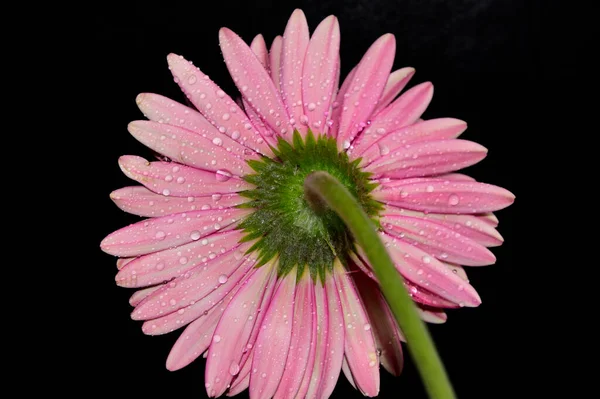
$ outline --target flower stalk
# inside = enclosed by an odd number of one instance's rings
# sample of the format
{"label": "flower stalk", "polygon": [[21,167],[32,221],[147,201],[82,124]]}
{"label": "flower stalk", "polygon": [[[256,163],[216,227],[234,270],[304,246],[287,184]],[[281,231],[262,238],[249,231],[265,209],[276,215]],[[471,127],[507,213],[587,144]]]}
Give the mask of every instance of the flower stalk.
{"label": "flower stalk", "polygon": [[[363,249],[374,270],[382,291],[392,311],[397,322],[406,338],[410,354],[418,369],[427,392],[430,398],[441,399],[450,399],[456,397],[441,360],[436,350],[432,339],[425,325],[418,315],[415,305],[404,286],[402,277],[396,270],[386,249],[379,237],[374,224],[351,193],[336,179],[326,172],[318,171],[308,175],[304,182],[305,198],[309,201],[317,200],[323,202],[339,215],[347,226],[356,241]],[[322,203],[315,205],[322,207]]]}

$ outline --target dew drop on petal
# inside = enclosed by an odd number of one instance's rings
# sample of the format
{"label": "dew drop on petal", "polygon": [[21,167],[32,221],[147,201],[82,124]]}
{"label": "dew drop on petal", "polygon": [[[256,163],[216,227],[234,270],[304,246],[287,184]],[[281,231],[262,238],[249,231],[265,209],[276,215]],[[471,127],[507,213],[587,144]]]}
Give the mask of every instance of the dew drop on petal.
{"label": "dew drop on petal", "polygon": [[429,264],[431,261],[431,257],[427,256],[424,256],[423,255],[422,260],[425,264]]}
{"label": "dew drop on petal", "polygon": [[458,205],[460,201],[459,197],[455,194],[451,194],[449,197],[448,202],[449,205],[454,206]]}
{"label": "dew drop on petal", "polygon": [[223,274],[218,277],[218,281],[220,284],[224,284],[226,283],[228,279],[227,275]]}
{"label": "dew drop on petal", "polygon": [[188,79],[188,83],[191,85],[195,84],[197,80],[196,76],[193,74],[191,75],[190,75]]}
{"label": "dew drop on petal", "polygon": [[229,180],[232,176],[231,172],[228,171],[223,169],[220,169],[216,171],[216,180],[220,182],[225,182]]}
{"label": "dew drop on petal", "polygon": [[240,370],[240,366],[236,362],[232,362],[229,369],[229,373],[233,376],[237,375],[238,374]]}
{"label": "dew drop on petal", "polygon": [[221,339],[220,335],[214,335],[213,338],[213,342],[217,343],[221,341]]}
{"label": "dew drop on petal", "polygon": [[160,262],[156,264],[156,269],[159,271],[163,270],[165,266],[166,265],[162,262]]}
{"label": "dew drop on petal", "polygon": [[217,146],[221,146],[222,144],[222,139],[218,137],[214,137],[216,138],[213,138],[212,143]]}
{"label": "dew drop on petal", "polygon": [[201,237],[201,233],[199,231],[195,230],[196,231],[192,231],[190,235],[190,238],[195,241],[199,239]]}
{"label": "dew drop on petal", "polygon": [[364,328],[365,331],[369,331],[371,329],[371,325],[367,323],[368,324],[365,324],[363,328]]}
{"label": "dew drop on petal", "polygon": [[155,236],[156,239],[161,240],[165,238],[166,236],[165,232],[161,231],[158,231]]}

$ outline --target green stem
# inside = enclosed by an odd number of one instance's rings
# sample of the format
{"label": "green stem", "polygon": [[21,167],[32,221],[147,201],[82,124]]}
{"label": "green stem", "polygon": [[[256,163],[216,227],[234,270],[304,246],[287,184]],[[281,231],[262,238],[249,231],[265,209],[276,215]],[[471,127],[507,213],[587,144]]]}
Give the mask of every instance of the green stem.
{"label": "green stem", "polygon": [[415,306],[404,286],[402,278],[395,268],[387,251],[379,237],[375,226],[354,197],[339,181],[326,172],[320,171],[311,173],[305,180],[304,187],[308,200],[316,195],[341,217],[353,235],[358,244],[362,247],[375,273],[382,291],[399,325],[407,340],[409,351],[419,371],[429,397],[439,399],[450,399],[455,398],[454,392],[427,328],[419,316]]}

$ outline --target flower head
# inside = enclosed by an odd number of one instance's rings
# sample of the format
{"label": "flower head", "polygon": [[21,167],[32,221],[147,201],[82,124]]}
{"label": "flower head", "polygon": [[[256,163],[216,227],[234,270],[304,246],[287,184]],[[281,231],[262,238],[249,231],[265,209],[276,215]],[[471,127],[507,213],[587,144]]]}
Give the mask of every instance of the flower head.
{"label": "flower head", "polygon": [[209,396],[234,395],[249,387],[251,398],[329,397],[341,371],[366,396],[376,396],[379,390],[379,363],[396,376],[402,371],[402,334],[392,317],[368,261],[340,218],[326,207],[314,207],[315,200],[304,197],[303,182],[310,173],[324,170],[336,178],[352,193],[379,228],[380,235],[425,321],[439,323],[447,319],[443,309],[479,305],[480,299],[461,267],[494,264],[495,256],[486,248],[502,244],[493,212],[510,205],[515,197],[502,188],[477,182],[455,171],[483,160],[488,150],[480,145],[456,138],[466,129],[466,122],[451,118],[419,119],[432,98],[433,88],[430,83],[419,84],[397,97],[415,73],[411,67],[391,72],[396,39],[387,33],[375,42],[338,89],[340,69],[338,21],[333,15],[323,20],[311,36],[303,12],[295,10],[282,37],[276,37],[269,51],[259,34],[248,47],[236,34],[224,27],[219,33],[220,45],[228,68],[242,97],[238,104],[190,62],[174,54],[168,56],[169,68],[194,109],[155,94],[140,94],[136,102],[149,121],[134,121],[128,127],[132,136],[167,159],[151,162],[136,156],[122,156],[118,162],[125,174],[143,185],[119,189],[110,196],[122,210],[148,218],[112,233],[101,242],[103,251],[118,256],[117,285],[139,289],[131,298],[133,320],[144,320],[143,331],[154,336],[185,327],[166,361],[170,371],[184,367],[204,353],[207,359],[205,383]]}

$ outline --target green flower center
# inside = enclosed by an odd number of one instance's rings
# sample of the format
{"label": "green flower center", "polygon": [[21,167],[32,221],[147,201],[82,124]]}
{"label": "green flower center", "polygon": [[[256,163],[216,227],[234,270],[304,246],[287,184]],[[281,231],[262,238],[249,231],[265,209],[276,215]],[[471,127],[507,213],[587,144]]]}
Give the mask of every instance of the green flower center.
{"label": "green flower center", "polygon": [[277,148],[273,148],[276,159],[264,157],[259,161],[247,161],[256,174],[247,175],[243,178],[257,187],[240,194],[252,200],[241,206],[256,209],[239,227],[246,233],[243,241],[258,240],[247,252],[258,251],[260,266],[278,256],[278,272],[280,276],[287,275],[296,265],[299,276],[307,266],[313,278],[324,278],[327,271],[331,271],[336,257],[345,265],[349,255],[354,249],[354,240],[342,220],[332,210],[321,204],[314,198],[306,198],[304,190],[304,181],[309,174],[316,171],[325,171],[340,181],[359,202],[367,214],[375,220],[381,207],[380,203],[372,199],[369,193],[377,186],[369,180],[369,173],[364,172],[359,168],[360,158],[350,162],[345,152],[338,152],[335,139],[324,135],[315,138],[313,133],[309,130],[304,141],[296,130],[291,144],[279,137]]}

